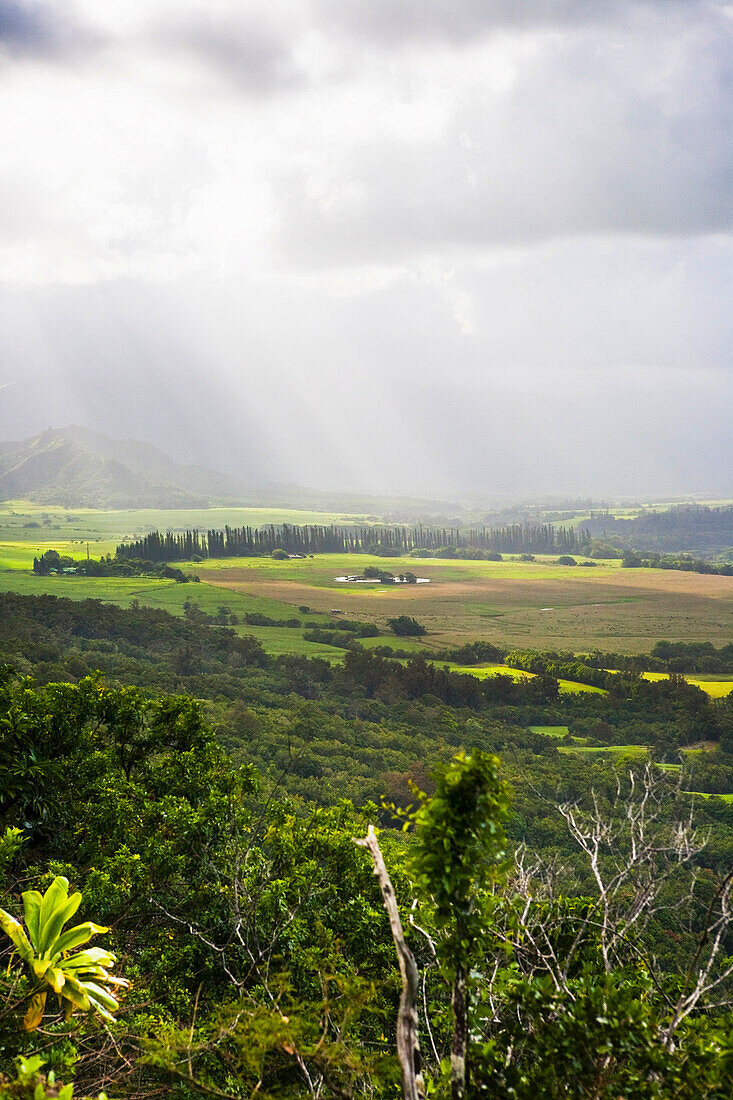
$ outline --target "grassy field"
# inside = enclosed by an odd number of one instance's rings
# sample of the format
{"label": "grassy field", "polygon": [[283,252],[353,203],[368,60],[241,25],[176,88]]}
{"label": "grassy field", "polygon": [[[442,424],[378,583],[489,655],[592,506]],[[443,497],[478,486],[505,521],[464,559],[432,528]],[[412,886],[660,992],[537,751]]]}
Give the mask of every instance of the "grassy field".
{"label": "grassy field", "polygon": [[622,757],[637,761],[645,758],[648,753],[648,747],[644,745],[614,745],[599,747],[576,744],[558,746],[558,752],[580,754],[601,759],[618,759]]}
{"label": "grassy field", "polygon": [[[568,740],[569,726],[529,726],[532,732],[548,737],[563,740],[563,744],[557,746],[559,752],[569,754],[579,754],[587,757],[614,761],[618,764],[636,762],[643,760],[648,757],[648,746],[640,744],[596,746],[588,745],[585,738],[575,737]],[[699,747],[682,750],[687,758],[698,756],[706,752],[714,751],[717,747],[716,742],[705,742]],[[718,797],[727,802],[733,802],[733,794],[712,795],[696,791],[684,791],[689,795],[696,795],[702,798]],[[657,764],[663,771],[673,774],[682,772],[682,764]]]}
{"label": "grassy field", "polygon": [[177,509],[161,510],[147,509],[125,510],[66,509],[56,506],[40,505],[26,501],[0,501],[0,568],[24,568],[23,563],[51,548],[79,557],[85,555],[87,541],[92,557],[114,552],[117,545],[126,539],[136,539],[154,530],[181,532],[190,529],[222,528],[226,525],[259,527],[269,524],[337,524],[347,525],[366,522],[368,517],[360,515],[275,508],[243,508]]}
{"label": "grassy field", "polygon": [[[482,679],[497,675],[506,675],[515,680],[519,680],[527,678],[532,678],[534,674],[514,669],[506,665],[496,664],[477,666],[460,666],[452,664],[448,666],[454,672],[473,675],[477,678]],[[561,693],[595,693],[606,694],[603,690],[594,686],[583,684],[567,680],[562,679],[558,681]]]}
{"label": "grassy field", "polygon": [[[629,653],[648,652],[658,639],[728,643],[733,632],[733,578],[670,571],[622,569],[619,561],[602,562],[593,568],[557,566],[548,556],[532,562],[486,562],[334,555],[279,562],[272,559],[221,559],[182,567],[198,574],[203,582],[195,587],[148,580],[97,580],[68,577],[40,579],[29,574],[33,558],[50,547],[77,557],[85,557],[87,542],[92,556],[113,551],[118,542],[156,528],[217,527],[227,523],[358,521],[364,517],[287,510],[231,509],[111,512],[47,508],[22,502],[0,504],[0,588],[22,592],[48,591],[78,598],[91,596],[127,605],[133,598],[181,614],[184,601],[192,598],[206,611],[228,603],[234,613],[257,609],[274,618],[290,618],[301,604],[313,609],[305,617],[327,624],[336,608],[345,616],[375,623],[388,635],[387,620],[401,614],[414,615],[429,631],[422,639],[389,639],[394,646],[424,654],[479,639],[510,647],[584,652],[596,648]],[[360,571],[370,563],[397,573],[409,569],[428,579],[430,584],[393,586],[338,583],[335,577]],[[295,630],[265,639],[274,652],[298,644],[298,652],[317,652]],[[718,698],[733,690],[733,677],[693,678]],[[384,645],[385,638],[366,639],[367,646]]]}
{"label": "grassy field", "polygon": [[[582,651],[598,648],[629,653],[648,652],[659,639],[711,641],[720,645],[730,640],[733,622],[733,578],[660,570],[622,569],[618,561],[605,562],[592,569],[558,566],[549,558],[539,558],[534,562],[485,562],[373,558],[366,556],[319,555],[311,559],[277,562],[267,559],[226,559],[206,562],[200,568],[201,579],[231,591],[262,593],[289,604],[305,603],[325,613],[336,607],[348,616],[384,624],[388,618],[405,613],[417,617],[429,630],[423,644],[426,649],[455,645],[480,638],[507,646]],[[430,580],[430,584],[397,586],[342,584],[334,578],[363,569],[369,563],[398,572],[410,569]]]}
{"label": "grassy field", "polygon": [[[724,698],[733,691],[733,675],[727,674],[701,674],[695,673],[683,677],[689,683],[699,687],[713,698]],[[646,679],[652,681],[660,681],[668,678],[668,673],[646,672],[641,675]]]}
{"label": "grassy field", "polygon": [[[251,594],[229,593],[208,584],[182,585],[172,581],[143,578],[87,578],[71,576],[37,577],[31,573],[15,571],[0,572],[0,591],[11,591],[26,595],[48,594],[78,600],[93,598],[128,608],[135,599],[141,605],[163,610],[178,616],[183,616],[185,602],[191,601],[207,614],[215,615],[223,605],[240,617],[247,613],[261,613],[275,619],[286,619],[293,616],[294,610],[268,598]],[[238,633],[256,636],[268,652],[274,655],[285,653],[324,657],[331,661],[342,660],[344,651],[336,647],[305,641],[302,630],[283,627],[261,627],[238,624],[232,628]],[[315,614],[312,619],[327,622],[326,618]]]}

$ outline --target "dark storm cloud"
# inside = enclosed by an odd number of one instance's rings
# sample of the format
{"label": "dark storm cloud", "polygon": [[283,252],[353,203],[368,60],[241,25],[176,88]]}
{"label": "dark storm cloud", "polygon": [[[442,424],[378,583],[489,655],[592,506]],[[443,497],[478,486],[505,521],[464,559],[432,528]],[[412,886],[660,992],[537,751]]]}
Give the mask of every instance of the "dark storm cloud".
{"label": "dark storm cloud", "polygon": [[78,22],[68,9],[62,12],[60,4],[42,3],[31,0],[0,0],[0,54],[13,57],[55,61],[62,60],[83,53],[100,44],[100,38],[91,28]]}

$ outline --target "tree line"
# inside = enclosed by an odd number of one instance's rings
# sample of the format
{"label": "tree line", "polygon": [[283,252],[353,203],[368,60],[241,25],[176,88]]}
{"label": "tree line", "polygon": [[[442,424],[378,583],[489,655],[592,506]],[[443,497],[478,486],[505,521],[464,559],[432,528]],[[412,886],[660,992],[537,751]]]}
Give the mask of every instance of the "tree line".
{"label": "tree line", "polygon": [[627,568],[651,568],[692,572],[704,574],[726,576],[733,576],[733,563],[729,562],[716,563],[686,554],[673,555],[628,550],[623,554],[622,567]]}
{"label": "tree line", "polygon": [[467,529],[422,526],[378,525],[345,526],[333,525],[270,525],[259,528],[225,526],[223,530],[210,529],[205,532],[190,530],[181,533],[154,531],[137,540],[120,544],[116,552],[118,558],[140,558],[150,561],[187,561],[197,558],[212,558],[261,556],[280,550],[296,555],[323,553],[374,553],[385,556],[398,556],[418,551],[463,550],[472,549],[500,553],[562,553],[581,549],[589,541],[585,531],[549,524],[515,523],[502,527],[486,527]]}

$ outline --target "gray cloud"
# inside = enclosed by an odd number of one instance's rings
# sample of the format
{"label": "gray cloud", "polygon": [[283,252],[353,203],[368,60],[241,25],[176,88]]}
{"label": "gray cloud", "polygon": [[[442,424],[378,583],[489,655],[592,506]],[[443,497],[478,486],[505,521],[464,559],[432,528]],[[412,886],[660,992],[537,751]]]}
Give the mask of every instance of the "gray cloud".
{"label": "gray cloud", "polygon": [[588,30],[547,42],[541,54],[520,67],[512,87],[490,99],[475,88],[462,95],[438,140],[414,144],[397,137],[375,144],[364,142],[343,153],[335,176],[359,190],[359,203],[335,216],[307,184],[310,167],[293,169],[279,183],[287,245],[301,262],[393,259],[455,246],[473,251],[495,244],[525,243],[578,234],[648,234],[674,237],[730,231],[733,217],[733,21],[720,28],[692,24],[684,33],[675,21],[668,27],[661,20],[636,35],[625,33],[612,42]]}
{"label": "gray cloud", "polygon": [[[204,462],[258,480],[435,493],[471,490],[654,492],[730,489],[732,372],[733,23],[719,5],[698,0],[444,0],[312,0],[204,6],[179,0],[76,0],[59,21],[50,7],[0,2],[9,77],[0,83],[6,138],[0,154],[0,312],[4,378],[37,381],[4,389],[0,406],[0,440],[72,420],[118,436],[149,438],[181,460]],[[89,22],[111,49],[93,54],[77,80],[61,64]]]}
{"label": "gray cloud", "polygon": [[264,21],[227,12],[228,18],[217,16],[211,8],[208,13],[183,14],[174,21],[156,23],[146,34],[148,41],[161,50],[178,52],[200,62],[202,66],[217,73],[234,87],[245,93],[267,94],[277,91],[294,89],[305,80],[292,55],[292,42],[289,35],[277,32]]}
{"label": "gray cloud", "polygon": [[78,56],[101,44],[100,36],[89,26],[78,20],[68,8],[64,13],[60,5],[26,0],[0,0],[0,52],[12,57],[56,61]]}
{"label": "gray cloud", "polygon": [[575,29],[588,25],[611,25],[651,11],[666,18],[680,10],[690,14],[694,8],[706,13],[722,5],[712,0],[349,0],[320,0],[318,7],[324,19],[360,40],[367,39],[389,48],[398,48],[406,42],[433,40],[462,43],[484,34],[499,30]]}

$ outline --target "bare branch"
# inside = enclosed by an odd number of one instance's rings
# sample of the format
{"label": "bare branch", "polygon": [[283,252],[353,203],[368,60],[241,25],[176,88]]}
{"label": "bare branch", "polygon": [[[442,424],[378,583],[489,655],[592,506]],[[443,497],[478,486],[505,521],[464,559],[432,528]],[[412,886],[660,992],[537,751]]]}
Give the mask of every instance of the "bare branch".
{"label": "bare branch", "polygon": [[419,988],[419,972],[413,955],[405,940],[393,887],[372,825],[370,825],[366,837],[353,840],[357,845],[368,849],[372,858],[375,874],[379,882],[397,954],[402,981],[402,989],[397,1026],[397,1049],[402,1071],[404,1100],[425,1100],[425,1088],[421,1072],[421,1057],[419,1045],[417,1003]]}

